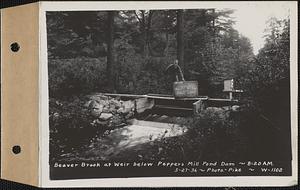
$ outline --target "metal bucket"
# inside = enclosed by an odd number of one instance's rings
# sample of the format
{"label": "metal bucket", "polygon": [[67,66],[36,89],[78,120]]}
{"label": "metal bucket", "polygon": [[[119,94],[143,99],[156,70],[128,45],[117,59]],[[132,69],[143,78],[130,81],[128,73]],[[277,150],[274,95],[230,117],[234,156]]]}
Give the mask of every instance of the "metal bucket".
{"label": "metal bucket", "polygon": [[198,97],[198,82],[196,81],[178,81],[173,83],[173,93],[175,98],[191,98]]}

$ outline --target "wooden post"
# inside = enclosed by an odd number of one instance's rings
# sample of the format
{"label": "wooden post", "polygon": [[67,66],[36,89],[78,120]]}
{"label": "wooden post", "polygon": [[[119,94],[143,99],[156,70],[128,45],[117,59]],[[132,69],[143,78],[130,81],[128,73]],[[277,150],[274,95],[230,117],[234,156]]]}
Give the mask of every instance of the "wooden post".
{"label": "wooden post", "polygon": [[232,100],[233,98],[233,92],[231,90],[229,93],[229,99]]}
{"label": "wooden post", "polygon": [[193,103],[193,111],[194,115],[196,115],[200,113],[201,111],[201,106],[202,102],[203,101],[199,100]]}

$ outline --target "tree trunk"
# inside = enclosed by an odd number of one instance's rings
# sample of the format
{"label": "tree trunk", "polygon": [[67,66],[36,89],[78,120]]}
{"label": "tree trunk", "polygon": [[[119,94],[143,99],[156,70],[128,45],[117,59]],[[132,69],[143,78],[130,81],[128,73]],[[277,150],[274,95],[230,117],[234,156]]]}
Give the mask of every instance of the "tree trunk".
{"label": "tree trunk", "polygon": [[148,51],[147,40],[147,26],[146,22],[145,11],[142,10],[141,13],[142,18],[141,19],[141,30],[143,38],[143,57],[147,58],[149,53]]}
{"label": "tree trunk", "polygon": [[182,68],[184,74],[186,73],[185,70],[186,70],[184,62],[184,38],[183,34],[184,30],[183,21],[183,10],[177,10],[177,58],[179,66]]}
{"label": "tree trunk", "polygon": [[152,54],[150,42],[150,34],[151,30],[152,20],[153,11],[149,10],[147,25],[146,32],[146,39],[147,53],[147,57]]}
{"label": "tree trunk", "polygon": [[108,89],[112,92],[116,92],[116,74],[115,70],[114,51],[114,16],[115,12],[113,11],[108,11],[107,14],[107,69]]}
{"label": "tree trunk", "polygon": [[163,55],[166,56],[168,55],[169,45],[169,36],[168,31],[166,31],[165,36],[166,40],[166,44],[165,48],[163,52],[164,52]]}

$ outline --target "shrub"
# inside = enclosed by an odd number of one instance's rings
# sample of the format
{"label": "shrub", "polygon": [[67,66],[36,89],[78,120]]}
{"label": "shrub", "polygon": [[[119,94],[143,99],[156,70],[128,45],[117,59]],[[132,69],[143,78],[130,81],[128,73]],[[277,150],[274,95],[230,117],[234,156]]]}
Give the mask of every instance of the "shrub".
{"label": "shrub", "polygon": [[82,97],[78,98],[73,98],[68,101],[63,101],[51,98],[50,97],[49,104],[49,114],[50,148],[50,154],[53,154],[49,157],[54,159],[61,154],[65,152],[69,152],[77,148],[81,145],[87,142],[90,138],[95,136],[99,131],[104,130],[98,125],[92,122],[95,119],[91,115],[88,109],[83,106],[86,101],[86,99]]}
{"label": "shrub", "polygon": [[48,67],[49,77],[49,89],[50,97],[58,97],[76,95],[74,94],[88,93],[92,91],[101,90],[105,89],[105,67],[106,69],[105,59],[79,58],[74,59],[49,59]]}
{"label": "shrub", "polygon": [[137,79],[136,92],[142,94],[153,93],[168,94],[172,94],[172,83],[171,76],[167,73],[165,71],[166,67],[170,64],[173,63],[174,60],[166,58],[158,57],[157,58],[153,57],[148,59],[147,59],[143,65]]}

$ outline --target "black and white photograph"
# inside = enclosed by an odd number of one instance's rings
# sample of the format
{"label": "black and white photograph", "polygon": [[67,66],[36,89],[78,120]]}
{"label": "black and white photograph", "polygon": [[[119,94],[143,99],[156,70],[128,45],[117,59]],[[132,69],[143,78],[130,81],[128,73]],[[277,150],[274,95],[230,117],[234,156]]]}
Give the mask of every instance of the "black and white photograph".
{"label": "black and white photograph", "polygon": [[192,8],[167,8],[113,9],[71,10],[45,11],[46,25],[48,87],[49,149],[49,180],[67,180],[117,178],[154,177],[279,176],[292,176],[292,128],[291,119],[291,72],[290,26],[291,4],[287,2],[252,3],[240,2],[238,7],[223,2],[223,6],[199,6]]}

